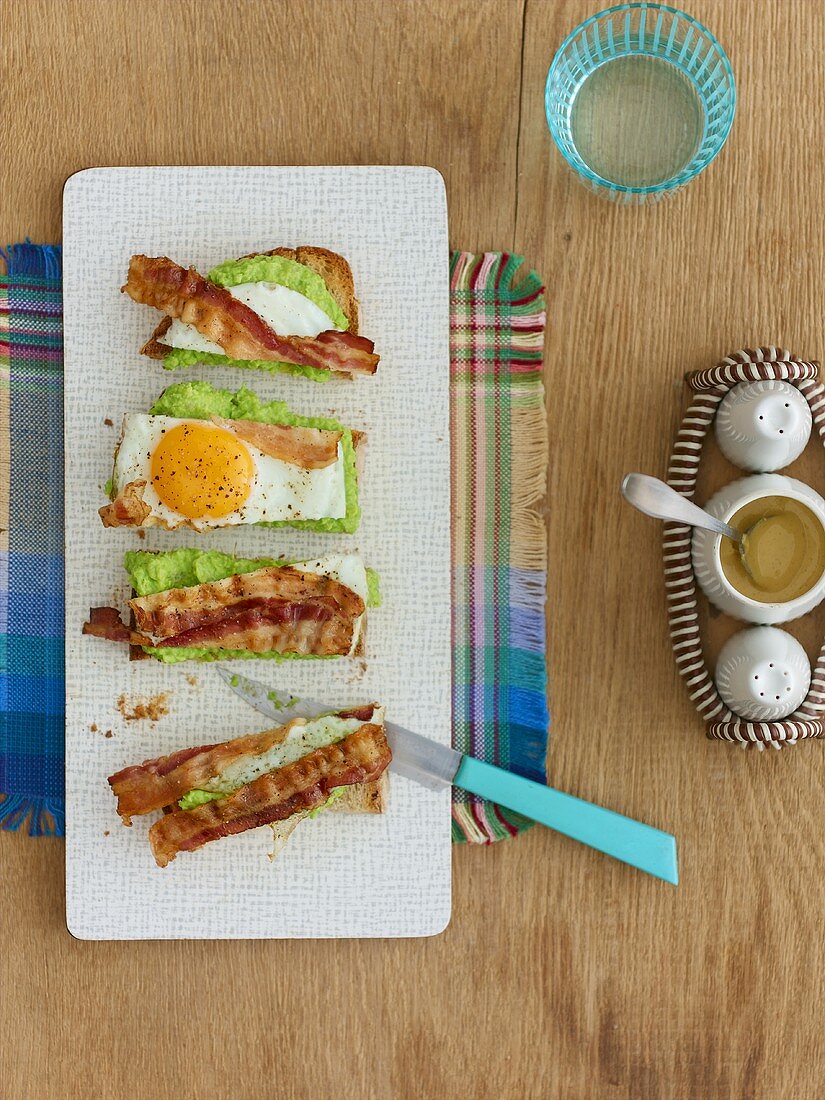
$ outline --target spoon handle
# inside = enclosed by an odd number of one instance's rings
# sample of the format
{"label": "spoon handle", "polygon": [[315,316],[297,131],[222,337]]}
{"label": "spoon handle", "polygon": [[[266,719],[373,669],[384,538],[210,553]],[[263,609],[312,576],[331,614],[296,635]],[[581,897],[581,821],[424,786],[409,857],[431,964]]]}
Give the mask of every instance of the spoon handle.
{"label": "spoon handle", "polygon": [[682,523],[725,535],[737,542],[741,539],[740,532],[726,523],[713,517],[662,481],[651,476],[638,473],[630,473],[624,478],[621,488],[622,493],[626,500],[638,510],[645,514],[655,518]]}

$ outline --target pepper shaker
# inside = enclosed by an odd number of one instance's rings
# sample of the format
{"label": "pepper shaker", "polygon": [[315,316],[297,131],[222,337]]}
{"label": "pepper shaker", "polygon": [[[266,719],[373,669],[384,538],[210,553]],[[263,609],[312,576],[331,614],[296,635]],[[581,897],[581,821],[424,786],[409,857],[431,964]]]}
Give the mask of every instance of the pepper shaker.
{"label": "pepper shaker", "polygon": [[715,420],[715,433],[720,449],[733,464],[745,470],[757,472],[775,471],[793,462],[803,451],[811,434],[812,414],[807,401],[797,388],[789,383],[775,380],[763,380],[755,382],[744,382],[734,386],[721,402]]}

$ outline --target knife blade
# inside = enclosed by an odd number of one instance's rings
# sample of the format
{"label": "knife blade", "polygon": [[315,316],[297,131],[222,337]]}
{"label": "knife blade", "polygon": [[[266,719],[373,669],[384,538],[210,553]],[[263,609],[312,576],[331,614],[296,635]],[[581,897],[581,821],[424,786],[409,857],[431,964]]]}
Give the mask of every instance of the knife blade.
{"label": "knife blade", "polygon": [[[393,755],[391,769],[429,789],[437,790],[454,785],[520,813],[562,834],[674,885],[678,885],[678,863],[675,837],[656,828],[461,753],[392,722],[385,722],[385,730]],[[237,696],[264,715],[283,724],[297,717],[312,718],[331,710],[324,704],[272,689],[261,682],[219,667],[218,674]]]}

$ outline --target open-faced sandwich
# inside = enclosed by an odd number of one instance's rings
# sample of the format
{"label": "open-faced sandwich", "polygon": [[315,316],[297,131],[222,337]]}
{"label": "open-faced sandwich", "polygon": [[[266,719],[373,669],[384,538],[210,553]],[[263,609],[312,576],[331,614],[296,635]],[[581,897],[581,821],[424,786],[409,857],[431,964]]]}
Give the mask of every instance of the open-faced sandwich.
{"label": "open-faced sandwich", "polygon": [[282,248],[221,263],[204,277],[193,268],[184,268],[165,257],[132,256],[124,291],[137,303],[154,307],[166,315],[141,351],[172,369],[200,363],[227,365],[297,373],[318,381],[336,375],[373,374],[379,361],[373,342],[358,334],[358,308],[351,269],[343,257],[326,249],[304,246],[294,249]]}
{"label": "open-faced sandwich", "polygon": [[244,559],[218,552],[186,548],[167,552],[131,551],[125,555],[125,567],[135,593],[129,604],[133,623],[124,624],[116,607],[93,607],[82,633],[131,645],[133,656],[149,655],[167,663],[189,660],[211,661],[244,658],[314,658],[356,655],[363,653],[366,608],[379,602],[376,574],[366,569],[358,553],[328,555],[317,560],[292,563],[270,558]]}
{"label": "open-faced sandwich", "polygon": [[357,455],[366,437],[329,418],[296,416],[282,401],[262,402],[246,388],[233,393],[200,381],[170,385],[146,413],[126,414],[115,454],[113,474],[109,486],[111,503],[99,510],[105,527],[121,526],[207,529],[240,524],[285,525],[331,532],[354,533],[359,523]]}
{"label": "open-faced sandwich", "polygon": [[181,851],[192,851],[215,839],[272,824],[278,852],[299,822],[325,808],[356,812],[381,813],[386,805],[386,770],[392,755],[385,736],[383,710],[377,704],[312,719],[296,718],[279,728],[219,743],[184,750],[119,771],[107,779],[117,799],[117,810],[126,826],[133,816],[166,811],[148,832],[156,863],[163,868]]}

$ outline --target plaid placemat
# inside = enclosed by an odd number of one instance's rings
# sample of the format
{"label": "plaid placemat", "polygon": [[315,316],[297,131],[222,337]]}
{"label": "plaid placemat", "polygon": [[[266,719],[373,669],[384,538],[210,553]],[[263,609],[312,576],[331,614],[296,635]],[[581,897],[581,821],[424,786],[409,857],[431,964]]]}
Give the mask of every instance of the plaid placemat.
{"label": "plaid placemat", "polygon": [[25,823],[32,835],[62,835],[64,824],[64,790],[63,757],[64,731],[62,307],[60,249],[24,244],[9,248],[5,256],[9,276],[0,279],[0,461],[3,475],[0,487],[0,798],[0,825],[15,830]]}
{"label": "plaid placemat", "polygon": [[[545,600],[546,594],[546,529],[542,511],[548,461],[548,442],[542,368],[545,316],[543,288],[535,272],[520,273],[523,258],[503,253],[453,253],[451,259],[451,420],[453,499],[453,742],[457,749],[544,783],[549,719],[546,696]],[[510,836],[532,823],[519,815],[454,788],[453,795],[453,840],[485,843]]]}
{"label": "plaid placemat", "polygon": [[[540,509],[544,494],[548,447],[541,371],[545,315],[541,283],[533,271],[520,276],[521,258],[505,254],[453,253],[451,259],[451,373],[453,521],[454,741],[457,748],[544,782],[548,724],[545,661],[545,528]],[[27,827],[31,835],[63,835],[63,559],[62,330],[60,248],[23,243],[6,250],[7,276],[0,276],[0,635],[0,828]],[[456,790],[453,803],[453,840],[485,843],[515,834],[529,823],[518,815]]]}

